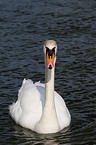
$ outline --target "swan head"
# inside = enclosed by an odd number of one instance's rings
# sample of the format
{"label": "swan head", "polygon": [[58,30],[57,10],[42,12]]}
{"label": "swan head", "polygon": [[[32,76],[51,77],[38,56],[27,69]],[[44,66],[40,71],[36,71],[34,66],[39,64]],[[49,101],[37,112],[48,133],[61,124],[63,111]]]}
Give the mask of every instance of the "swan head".
{"label": "swan head", "polygon": [[52,69],[55,65],[56,59],[57,48],[57,44],[56,41],[52,40],[48,40],[46,41],[45,41],[43,49],[44,49],[45,60],[45,64],[46,64],[48,69]]}

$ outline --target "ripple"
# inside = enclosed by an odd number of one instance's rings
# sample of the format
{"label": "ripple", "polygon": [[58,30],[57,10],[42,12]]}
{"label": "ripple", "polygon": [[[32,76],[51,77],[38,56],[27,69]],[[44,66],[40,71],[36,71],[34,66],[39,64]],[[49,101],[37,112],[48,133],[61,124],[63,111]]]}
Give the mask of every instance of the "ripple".
{"label": "ripple", "polygon": [[[95,0],[86,2],[82,1],[61,1],[63,0],[55,1],[35,1],[31,2],[30,0],[26,1],[26,0],[18,2],[9,0],[10,1],[3,0],[0,4],[0,35],[1,33],[0,42],[0,53],[1,51],[0,60],[0,88],[1,86],[0,95],[0,122],[1,130],[0,143],[3,144],[15,144],[55,144],[64,144],[68,145],[75,144],[96,144],[96,124],[95,126],[96,118],[96,64],[95,66],[96,58],[96,15],[95,9],[96,2]],[[23,128],[14,123],[9,116],[8,106],[17,99],[18,89],[20,88],[23,78],[31,78],[34,82],[39,81],[44,82],[45,78],[44,73],[45,69],[44,67],[43,42],[48,39],[55,39],[58,44],[58,50],[56,66],[55,83],[55,89],[65,100],[72,117],[72,121],[70,126],[67,131],[63,130],[56,134],[48,135],[40,135],[32,131]]]}

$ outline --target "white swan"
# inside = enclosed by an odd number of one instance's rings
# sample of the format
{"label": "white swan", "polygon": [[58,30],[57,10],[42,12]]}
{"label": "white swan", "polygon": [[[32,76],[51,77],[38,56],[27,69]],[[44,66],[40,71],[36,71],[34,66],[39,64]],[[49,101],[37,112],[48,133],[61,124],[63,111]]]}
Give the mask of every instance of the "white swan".
{"label": "white swan", "polygon": [[55,41],[53,40],[48,40],[44,42],[44,46],[45,66],[45,85],[38,82],[34,84],[33,83],[31,80],[23,80],[23,83],[20,89],[18,94],[18,98],[17,102],[9,106],[10,112],[11,117],[15,120],[16,123],[26,128],[28,128],[39,133],[45,133],[43,134],[51,133],[55,133],[70,125],[71,117],[69,112],[64,101],[60,95],[54,91],[54,72],[56,59],[57,45]]}

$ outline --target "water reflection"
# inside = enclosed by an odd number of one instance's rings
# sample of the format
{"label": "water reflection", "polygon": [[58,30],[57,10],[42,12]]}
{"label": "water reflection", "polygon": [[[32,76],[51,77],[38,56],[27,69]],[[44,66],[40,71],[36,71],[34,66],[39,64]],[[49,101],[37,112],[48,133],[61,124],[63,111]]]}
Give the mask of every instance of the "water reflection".
{"label": "water reflection", "polygon": [[70,137],[69,139],[68,135],[70,131],[68,131],[69,129],[69,127],[64,130],[61,131],[61,132],[54,134],[39,134],[28,129],[23,128],[17,125],[14,127],[15,130],[13,134],[18,140],[23,140],[21,144],[35,144],[50,145],[48,144],[53,145],[59,145],[60,143],[60,142],[66,145],[70,145],[68,142],[70,141]]}

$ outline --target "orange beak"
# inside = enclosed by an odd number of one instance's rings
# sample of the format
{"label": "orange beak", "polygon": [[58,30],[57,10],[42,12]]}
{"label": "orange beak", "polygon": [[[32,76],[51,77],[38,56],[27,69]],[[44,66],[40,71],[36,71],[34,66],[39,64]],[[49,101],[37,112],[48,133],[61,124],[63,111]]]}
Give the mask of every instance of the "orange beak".
{"label": "orange beak", "polygon": [[47,66],[50,70],[51,69],[54,67],[54,54],[53,52],[51,56],[48,55],[48,51],[47,53]]}

